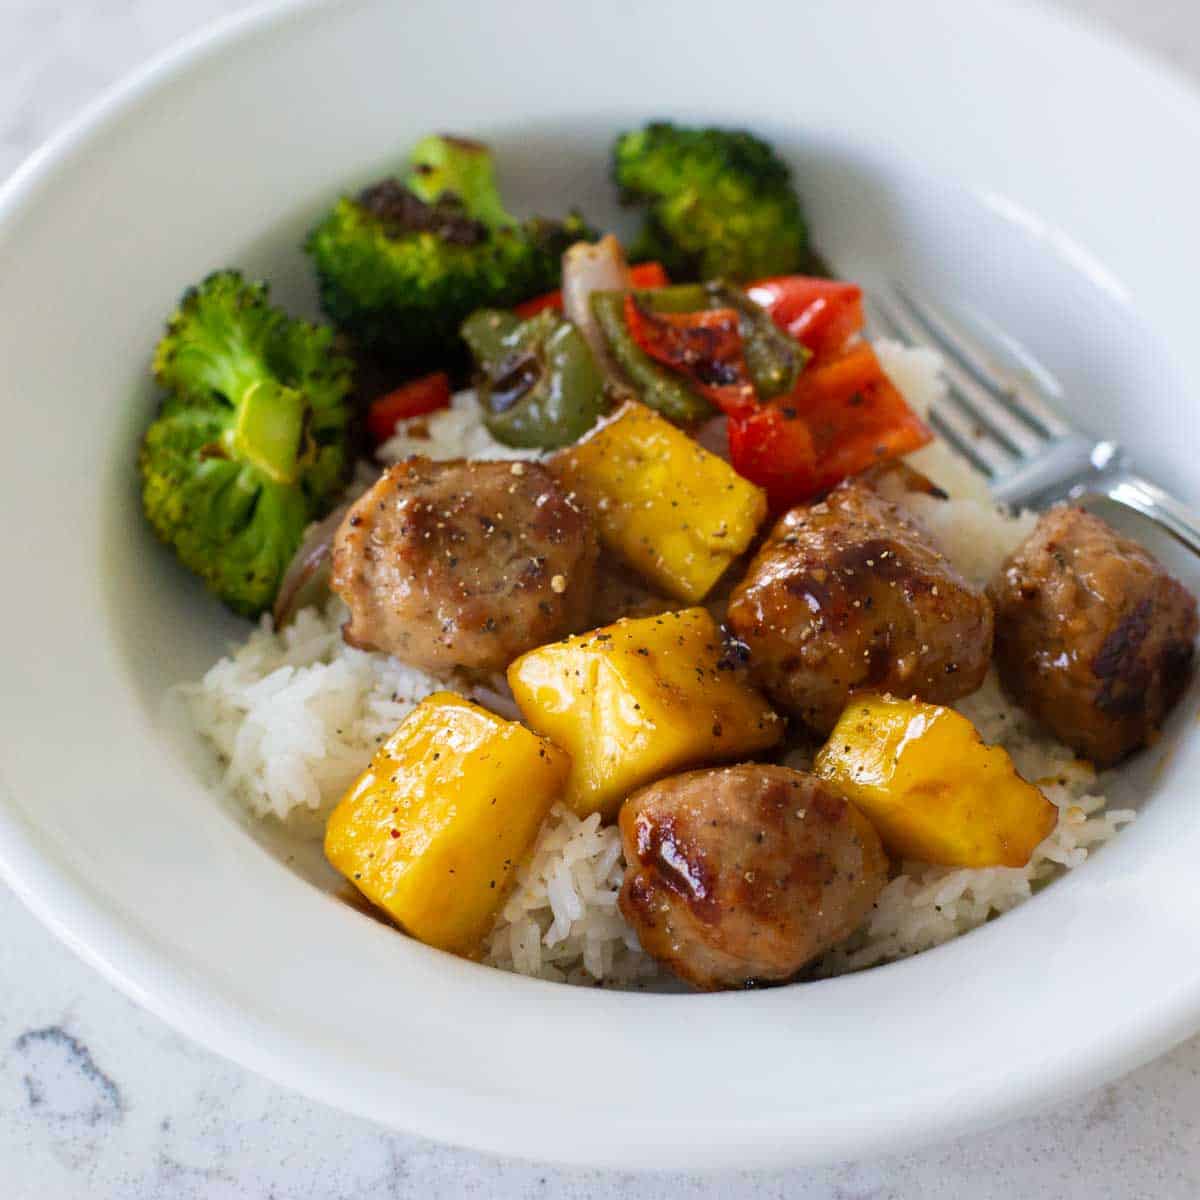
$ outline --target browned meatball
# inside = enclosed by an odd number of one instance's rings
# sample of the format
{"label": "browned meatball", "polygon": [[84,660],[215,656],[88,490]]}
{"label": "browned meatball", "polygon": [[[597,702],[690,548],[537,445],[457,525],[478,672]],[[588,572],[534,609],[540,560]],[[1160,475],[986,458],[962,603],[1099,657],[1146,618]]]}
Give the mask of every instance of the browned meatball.
{"label": "browned meatball", "polygon": [[996,660],[1003,683],[1013,698],[1065,743],[1100,765],[1111,765],[1146,743],[1183,692],[1189,676],[1197,633],[1196,598],[1139,545],[1123,537],[1098,517],[1076,508],[1059,507],[1043,515],[1029,538],[1007,561],[989,588],[996,611]]}
{"label": "browned meatball", "polygon": [[823,503],[791,510],[780,519],[760,549],[729,604],[728,621],[733,632],[749,647],[752,671],[777,704],[801,718],[812,730],[823,735],[833,728],[853,689],[867,687],[944,704],[977,690],[986,675],[992,650],[992,611],[986,595],[962,578],[899,508],[862,483],[850,481],[833,490]]}
{"label": "browned meatball", "polygon": [[343,637],[355,647],[384,650],[413,665],[438,673],[458,667],[478,672],[501,671],[518,655],[586,625],[598,544],[589,518],[567,497],[546,469],[535,463],[432,461],[416,457],[390,468],[351,508],[334,539],[332,587],[351,609]]}
{"label": "browned meatball", "polygon": [[618,903],[646,951],[693,985],[709,990],[791,978],[808,962],[851,934],[868,915],[888,877],[888,862],[875,829],[856,808],[816,777],[778,766],[749,764],[687,772],[645,787],[627,799],[620,813],[620,828],[628,867]]}

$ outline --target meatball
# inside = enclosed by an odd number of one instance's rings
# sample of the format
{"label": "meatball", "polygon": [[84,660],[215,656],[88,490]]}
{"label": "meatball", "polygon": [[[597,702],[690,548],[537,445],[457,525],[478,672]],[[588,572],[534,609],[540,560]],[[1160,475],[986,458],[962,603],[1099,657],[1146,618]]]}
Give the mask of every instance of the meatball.
{"label": "meatball", "polygon": [[618,904],[646,951],[693,985],[708,990],[790,979],[807,963],[852,933],[868,915],[888,878],[888,862],[875,829],[857,809],[818,778],[780,766],[749,764],[687,772],[640,789],[624,803],[619,826],[628,865]]}
{"label": "meatball", "polygon": [[572,502],[542,465],[530,463],[463,461],[435,462],[416,457],[392,467],[352,507],[337,532],[334,545],[332,586],[351,609],[343,637],[354,647],[383,650],[434,674],[458,667],[483,674],[504,669],[516,656],[585,626],[598,547],[589,517]]}
{"label": "meatball", "polygon": [[833,490],[823,503],[788,511],[771,531],[731,599],[727,619],[732,632],[749,647],[752,673],[777,704],[800,718],[814,732],[825,735],[833,728],[852,690],[866,687],[945,704],[978,689],[987,673],[992,648],[993,617],[987,596],[960,576],[901,509],[861,482],[850,481]]}
{"label": "meatball", "polygon": [[1187,686],[1198,628],[1196,598],[1148,553],[1097,517],[1077,508],[1059,507],[1043,515],[1029,538],[1011,555],[990,587],[996,615],[996,660],[1002,682],[1013,698],[1065,743],[1101,766],[1112,765],[1147,742]]}

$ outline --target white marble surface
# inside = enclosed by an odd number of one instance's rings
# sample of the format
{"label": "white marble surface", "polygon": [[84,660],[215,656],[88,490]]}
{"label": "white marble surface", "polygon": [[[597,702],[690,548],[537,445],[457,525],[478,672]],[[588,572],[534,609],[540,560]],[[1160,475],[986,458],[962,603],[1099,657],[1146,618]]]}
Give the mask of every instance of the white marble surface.
{"label": "white marble surface", "polygon": [[[1164,1200],[1200,1196],[1200,1037],[1112,1086],[1052,1112],[930,1151],[824,1169],[734,1176],[632,1175],[549,1168],[491,1158],[384,1131],[288,1093],[180,1038],[80,964],[0,886],[0,1199],[57,1200],[70,1197],[172,1200],[379,1200],[402,1197],[698,1197],[771,1196],[836,1200],[881,1200],[904,1197],[955,1200],[1040,1196],[1079,1200],[1145,1197]],[[212,18],[241,8],[237,0],[0,0],[0,178],[97,92],[163,46]],[[1071,0],[1067,6],[1113,26],[1200,78],[1200,3],[1196,0]]]}

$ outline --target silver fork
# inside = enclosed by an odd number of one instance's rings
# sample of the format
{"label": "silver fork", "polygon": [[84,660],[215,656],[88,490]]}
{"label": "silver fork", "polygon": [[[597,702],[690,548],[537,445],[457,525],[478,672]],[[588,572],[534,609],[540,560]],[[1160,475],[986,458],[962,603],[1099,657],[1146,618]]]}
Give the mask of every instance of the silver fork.
{"label": "silver fork", "polygon": [[[1200,516],[1157,486],[1134,473],[1125,452],[1112,440],[1098,440],[1071,426],[1052,406],[1049,387],[1028,381],[997,366],[984,342],[909,288],[894,282],[887,297],[872,296],[870,306],[884,332],[910,345],[932,347],[944,357],[947,398],[930,412],[929,422],[948,444],[988,478],[990,490],[997,499],[1012,506],[1040,508],[1063,499],[1085,502],[1103,497],[1147,517],[1200,556]],[[1035,379],[1049,380],[1049,375],[1025,354]]]}

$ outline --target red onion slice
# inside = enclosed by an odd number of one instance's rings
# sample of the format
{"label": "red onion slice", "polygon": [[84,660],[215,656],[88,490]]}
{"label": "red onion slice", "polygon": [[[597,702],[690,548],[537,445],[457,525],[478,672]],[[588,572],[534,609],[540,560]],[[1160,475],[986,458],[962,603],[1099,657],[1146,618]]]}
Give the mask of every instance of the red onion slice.
{"label": "red onion slice", "polygon": [[562,263],[562,290],[564,315],[580,330],[600,365],[605,368],[609,366],[607,346],[602,332],[592,312],[589,298],[592,292],[624,290],[630,287],[631,280],[620,242],[610,233],[596,243],[577,242],[564,252]]}
{"label": "red onion slice", "polygon": [[273,617],[276,630],[289,623],[300,609],[323,600],[328,591],[333,539],[350,506],[348,502],[337,507],[321,520],[310,525],[305,532],[301,543],[283,576],[273,608]]}

